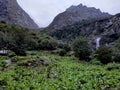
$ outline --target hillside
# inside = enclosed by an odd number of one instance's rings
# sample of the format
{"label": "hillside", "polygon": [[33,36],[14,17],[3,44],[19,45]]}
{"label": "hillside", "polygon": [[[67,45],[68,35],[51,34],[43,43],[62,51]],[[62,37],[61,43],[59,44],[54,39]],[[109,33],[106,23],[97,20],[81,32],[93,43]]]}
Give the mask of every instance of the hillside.
{"label": "hillside", "polygon": [[34,50],[45,49],[49,49],[51,50],[55,48],[57,41],[48,35],[47,35],[43,33],[41,33],[35,30],[32,30],[18,26],[5,24],[5,22],[0,22],[0,50],[9,50],[13,51],[16,55],[23,55],[24,57],[26,50],[32,50],[36,49]]}
{"label": "hillside", "polygon": [[95,42],[98,37],[100,37],[101,38],[100,43],[102,45],[108,44],[117,40],[120,38],[120,14],[116,14],[118,15],[115,15],[111,17],[103,19],[91,21],[91,20],[86,21],[82,22],[78,22],[72,25],[70,25],[66,26],[61,29],[57,30],[48,30],[48,33],[54,37],[65,42],[70,42],[70,41],[75,39],[75,37],[82,36],[87,37],[89,38],[92,45],[95,45]]}
{"label": "hillside", "polygon": [[7,24],[16,25],[31,29],[37,29],[38,27],[36,23],[35,25],[35,23],[30,17],[18,4],[16,0],[0,0],[0,21],[3,21],[7,23]]}
{"label": "hillside", "polygon": [[72,6],[69,8],[64,12],[59,14],[55,17],[53,21],[48,27],[50,29],[60,29],[65,26],[73,24],[77,22],[81,22],[87,20],[93,20],[97,19],[104,18],[111,16],[110,14],[102,12],[100,10],[93,7],[88,7],[81,4],[77,6]]}

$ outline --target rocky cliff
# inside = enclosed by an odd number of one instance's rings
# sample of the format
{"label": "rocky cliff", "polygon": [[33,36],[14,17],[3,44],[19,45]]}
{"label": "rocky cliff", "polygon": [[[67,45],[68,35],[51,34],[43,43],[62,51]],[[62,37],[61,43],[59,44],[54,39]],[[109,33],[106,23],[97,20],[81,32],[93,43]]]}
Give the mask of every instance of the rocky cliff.
{"label": "rocky cliff", "polygon": [[8,24],[14,25],[18,25],[26,28],[33,29],[37,29],[38,27],[36,23],[35,25],[35,23],[30,17],[18,4],[16,0],[0,0],[0,21],[3,21],[7,23]]}
{"label": "rocky cliff", "polygon": [[81,36],[88,37],[90,41],[90,45],[91,43],[93,47],[94,46],[96,45],[96,41],[99,41],[96,39],[100,39],[99,40],[100,45],[109,45],[109,44],[114,42],[118,40],[120,40],[120,14],[118,14],[113,16],[112,16],[108,18],[98,20],[94,21],[87,21],[80,23],[82,22],[78,22],[72,25],[69,25],[61,29],[57,30],[50,31],[49,34],[56,38],[60,40],[64,40],[62,41],[67,42],[74,40],[75,38],[76,37]]}
{"label": "rocky cliff", "polygon": [[78,22],[82,21],[80,22],[87,20],[93,20],[103,18],[105,18],[111,16],[107,13],[104,13],[100,11],[100,10],[93,7],[88,7],[84,6],[81,4],[77,6],[72,6],[65,11],[66,12],[61,13],[55,17],[55,18],[51,24],[50,24],[48,28],[51,29],[60,29],[65,26],[73,24],[77,22]]}

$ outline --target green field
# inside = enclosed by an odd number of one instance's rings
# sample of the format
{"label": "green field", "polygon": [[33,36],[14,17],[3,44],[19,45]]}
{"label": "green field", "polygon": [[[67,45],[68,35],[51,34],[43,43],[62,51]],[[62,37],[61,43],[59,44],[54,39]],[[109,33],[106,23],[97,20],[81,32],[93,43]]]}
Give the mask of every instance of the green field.
{"label": "green field", "polygon": [[[119,90],[120,84],[120,67],[119,69],[120,64],[110,63],[112,64],[104,65],[97,65],[98,63],[87,62],[83,62],[72,56],[66,56],[62,57],[58,55],[54,54],[46,53],[44,53],[40,52],[42,53],[37,53],[34,55],[29,55],[24,57],[18,56],[11,58],[12,62],[13,63],[5,63],[5,60],[9,59],[6,57],[0,56],[0,90]],[[47,61],[44,62],[40,60],[44,58],[50,59]]]}

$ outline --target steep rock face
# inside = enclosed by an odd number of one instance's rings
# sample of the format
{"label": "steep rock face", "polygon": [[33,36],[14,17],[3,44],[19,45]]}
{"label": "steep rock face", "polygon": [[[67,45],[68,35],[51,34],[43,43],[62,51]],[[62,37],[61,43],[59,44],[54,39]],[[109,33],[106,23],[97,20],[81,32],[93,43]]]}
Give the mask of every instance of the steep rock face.
{"label": "steep rock face", "polygon": [[16,0],[0,0],[0,21],[4,21],[8,24],[14,25],[18,25],[26,28],[33,29],[37,29],[38,27],[35,23],[30,17],[18,4]]}
{"label": "steep rock face", "polygon": [[62,29],[56,30],[49,32],[49,34],[56,38],[60,40],[62,40],[66,42],[70,41],[74,39],[76,38],[74,37],[80,36],[84,36],[89,38],[90,40],[90,44],[95,47],[96,43],[96,39],[98,38],[102,38],[100,40],[100,45],[107,45],[119,39],[120,39],[120,14],[119,14],[112,16],[108,18],[95,21],[91,22],[85,22],[83,23],[79,22],[72,25],[67,26]]}
{"label": "steep rock face", "polygon": [[88,7],[84,6],[81,4],[77,6],[72,6],[69,8],[64,12],[55,17],[55,18],[51,24],[50,24],[48,28],[53,29],[60,29],[65,26],[73,24],[77,22],[84,21],[89,19],[90,20],[104,18],[111,16],[107,13],[103,13],[98,9],[92,7]]}

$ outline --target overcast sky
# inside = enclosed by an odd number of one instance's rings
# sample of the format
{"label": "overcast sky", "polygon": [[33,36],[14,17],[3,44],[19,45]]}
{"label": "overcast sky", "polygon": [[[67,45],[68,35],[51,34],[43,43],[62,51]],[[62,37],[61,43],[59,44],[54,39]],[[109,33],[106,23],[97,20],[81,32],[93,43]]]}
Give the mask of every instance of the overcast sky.
{"label": "overcast sky", "polygon": [[84,5],[88,6],[89,7],[95,7],[101,9],[101,11],[111,13],[109,14],[113,14],[120,13],[120,0],[17,0],[20,6],[29,14],[40,27],[45,27],[49,25],[52,21],[56,15],[64,11],[69,7],[72,5],[77,5],[81,3]]}

